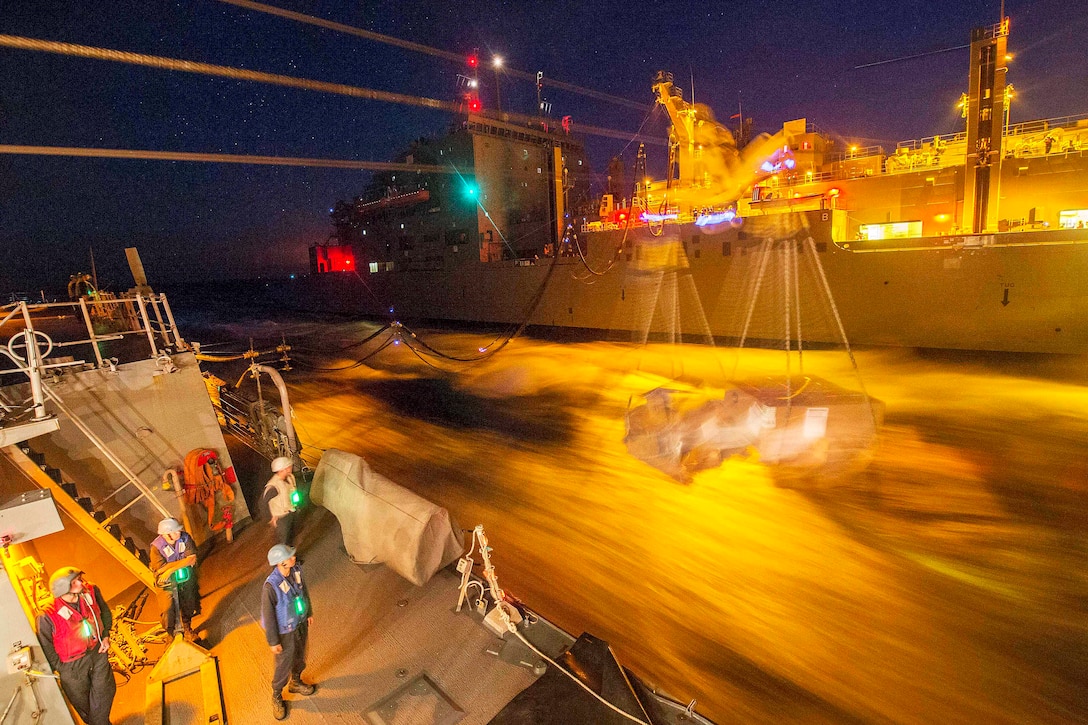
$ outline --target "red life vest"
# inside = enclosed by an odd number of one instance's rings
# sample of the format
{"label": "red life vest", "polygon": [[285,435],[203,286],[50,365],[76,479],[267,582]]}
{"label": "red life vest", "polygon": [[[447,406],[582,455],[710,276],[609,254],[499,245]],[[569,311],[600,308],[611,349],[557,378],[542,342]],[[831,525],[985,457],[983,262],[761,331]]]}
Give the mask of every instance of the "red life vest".
{"label": "red life vest", "polygon": [[97,603],[93,585],[85,584],[84,591],[79,594],[75,605],[58,598],[45,609],[45,614],[53,624],[54,631],[53,644],[61,662],[70,662],[80,658],[97,645],[107,633],[102,631],[103,625],[102,616]]}

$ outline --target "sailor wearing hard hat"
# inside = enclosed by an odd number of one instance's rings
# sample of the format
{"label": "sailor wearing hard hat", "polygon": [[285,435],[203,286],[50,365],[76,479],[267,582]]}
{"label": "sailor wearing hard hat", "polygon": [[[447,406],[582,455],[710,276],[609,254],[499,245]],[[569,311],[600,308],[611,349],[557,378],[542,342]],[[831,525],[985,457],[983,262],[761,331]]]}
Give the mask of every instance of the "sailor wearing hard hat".
{"label": "sailor wearing hard hat", "polygon": [[87,725],[108,725],[116,686],[108,659],[109,633],[112,623],[112,615],[98,588],[84,581],[82,571],[73,567],[65,567],[55,571],[50,580],[50,588],[55,599],[37,619],[38,639],[52,669],[58,673],[61,685],[70,703]]}
{"label": "sailor wearing hard hat", "polygon": [[271,516],[271,522],[276,531],[276,539],[279,544],[293,545],[296,510],[300,501],[300,496],[296,488],[295,479],[292,472],[293,462],[291,458],[281,456],[273,460],[271,464],[272,476],[267,483],[261,498],[268,508]]}
{"label": "sailor wearing hard hat", "polygon": [[266,640],[275,656],[272,684],[272,708],[275,719],[281,720],[287,717],[287,710],[282,691],[286,685],[289,693],[312,695],[316,690],[316,686],[302,681],[301,676],[305,666],[309,627],[313,620],[311,604],[307,588],[303,580],[301,567],[297,562],[294,547],[276,543],[267,553],[268,564],[273,567],[262,588],[261,605],[261,623],[266,635]]}
{"label": "sailor wearing hard hat", "polygon": [[[150,557],[150,568],[156,575],[156,583],[161,587],[158,598],[161,612],[160,621],[167,633],[174,634],[178,629],[178,610],[185,637],[191,640],[197,639],[191,628],[192,617],[201,612],[199,585],[196,573],[197,548],[192,537],[175,518],[166,518],[159,522],[157,529],[158,537],[151,542]],[[177,599],[175,604],[175,589]]]}

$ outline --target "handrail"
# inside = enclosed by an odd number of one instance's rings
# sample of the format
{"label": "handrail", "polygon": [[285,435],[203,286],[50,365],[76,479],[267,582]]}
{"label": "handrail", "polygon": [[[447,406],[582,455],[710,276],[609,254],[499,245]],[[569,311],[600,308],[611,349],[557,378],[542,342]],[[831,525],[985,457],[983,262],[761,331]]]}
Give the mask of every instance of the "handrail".
{"label": "handrail", "polygon": [[[166,294],[158,294],[125,296],[107,300],[81,298],[75,301],[34,303],[23,301],[0,306],[0,313],[10,310],[0,321],[0,327],[21,313],[26,321],[26,330],[34,330],[31,313],[54,309],[71,309],[76,319],[82,319],[90,338],[54,343],[60,346],[88,345],[93,349],[98,368],[106,367],[107,362],[103,358],[99,344],[110,339],[119,339],[115,336],[143,335],[147,337],[151,358],[158,358],[161,346],[156,342],[156,336],[160,336],[164,346],[172,346],[178,350],[188,350],[189,346],[179,333]],[[124,329],[105,335],[95,334],[90,317],[91,306],[99,311],[104,307],[127,306],[136,329]]]}

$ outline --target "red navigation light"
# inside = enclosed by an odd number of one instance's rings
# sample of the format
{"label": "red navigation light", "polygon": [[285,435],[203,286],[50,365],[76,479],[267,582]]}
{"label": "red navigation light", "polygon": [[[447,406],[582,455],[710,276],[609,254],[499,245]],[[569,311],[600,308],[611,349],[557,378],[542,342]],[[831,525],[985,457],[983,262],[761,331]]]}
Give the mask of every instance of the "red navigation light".
{"label": "red navigation light", "polygon": [[481,109],[481,102],[477,99],[474,98],[469,101],[469,110],[472,112],[479,112]]}
{"label": "red navigation light", "polygon": [[469,55],[467,59],[467,63],[470,68],[474,68],[478,67],[478,58],[474,53],[473,55]]}

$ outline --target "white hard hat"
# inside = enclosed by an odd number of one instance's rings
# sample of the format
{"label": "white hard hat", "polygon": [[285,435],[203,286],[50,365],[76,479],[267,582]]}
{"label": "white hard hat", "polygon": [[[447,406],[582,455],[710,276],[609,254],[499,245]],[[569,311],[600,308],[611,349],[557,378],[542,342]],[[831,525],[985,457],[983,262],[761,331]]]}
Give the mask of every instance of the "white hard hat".
{"label": "white hard hat", "polygon": [[293,466],[293,462],[291,458],[282,456],[274,459],[271,464],[271,469],[274,474],[282,470],[292,468]]}
{"label": "white hard hat", "polygon": [[267,557],[269,565],[275,566],[285,561],[295,555],[296,548],[282,544],[275,544],[268,552]]}
{"label": "white hard hat", "polygon": [[55,597],[60,597],[69,593],[71,589],[71,585],[72,581],[84,572],[74,567],[63,567],[55,572],[50,579],[50,590]]}
{"label": "white hard hat", "polygon": [[159,535],[171,534],[183,531],[183,525],[173,518],[165,518],[158,524],[157,531]]}

